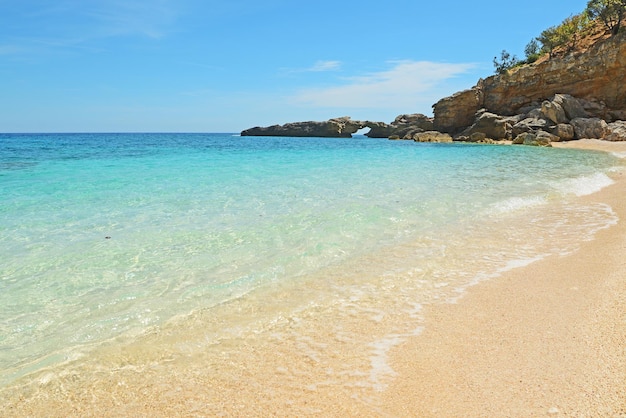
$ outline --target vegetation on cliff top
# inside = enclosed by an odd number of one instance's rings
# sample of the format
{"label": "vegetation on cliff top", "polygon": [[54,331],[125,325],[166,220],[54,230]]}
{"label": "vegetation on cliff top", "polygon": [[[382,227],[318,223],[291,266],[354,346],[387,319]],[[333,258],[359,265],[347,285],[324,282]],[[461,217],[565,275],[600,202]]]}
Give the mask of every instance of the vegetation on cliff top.
{"label": "vegetation on cliff top", "polygon": [[589,0],[585,10],[578,14],[572,15],[559,24],[546,29],[537,37],[532,39],[525,48],[526,60],[521,60],[504,50],[501,53],[500,59],[494,57],[493,62],[496,74],[504,74],[511,68],[521,65],[533,63],[543,55],[548,54],[549,59],[553,57],[557,50],[569,52],[575,49],[580,41],[602,28],[613,36],[619,33],[622,23],[626,17],[626,0]]}

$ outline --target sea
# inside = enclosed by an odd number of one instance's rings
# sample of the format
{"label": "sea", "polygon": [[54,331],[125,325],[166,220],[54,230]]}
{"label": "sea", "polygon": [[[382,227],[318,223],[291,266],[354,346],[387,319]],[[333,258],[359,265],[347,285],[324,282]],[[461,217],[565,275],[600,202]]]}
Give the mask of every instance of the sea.
{"label": "sea", "polygon": [[[75,134],[0,134],[0,389],[52,382],[81,369],[81,387],[90,382],[89,371],[112,374],[131,368],[145,370],[185,363],[182,359],[213,365],[214,381],[237,386],[233,371],[222,371],[251,357],[251,346],[285,354],[266,366],[293,390],[300,375],[309,390],[334,385],[345,390],[384,390],[395,373],[388,360],[389,350],[430,326],[422,314],[425,304],[456,302],[472,285],[547,257],[570,254],[599,231],[617,223],[617,216],[609,205],[584,198],[613,183],[611,175],[625,160],[609,153],[567,149],[465,144],[430,144],[363,137],[341,138],[242,137],[234,134],[79,133]],[[323,379],[306,370],[323,370]]]}

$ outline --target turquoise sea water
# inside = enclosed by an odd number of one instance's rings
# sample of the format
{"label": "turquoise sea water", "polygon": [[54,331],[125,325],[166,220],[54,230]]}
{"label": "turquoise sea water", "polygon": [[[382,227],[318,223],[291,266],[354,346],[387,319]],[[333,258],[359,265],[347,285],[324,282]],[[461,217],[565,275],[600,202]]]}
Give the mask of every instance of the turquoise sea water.
{"label": "turquoise sea water", "polygon": [[[610,171],[623,161],[609,154],[558,149],[450,144],[430,144],[362,138],[347,139],[243,137],[227,134],[1,134],[0,139],[0,385],[7,385],[24,374],[70,360],[101,343],[123,336],[136,336],[178,317],[198,312],[213,312],[244,298],[271,306],[273,292],[307,285],[310,293],[289,292],[294,311],[314,298],[318,305],[333,306],[340,312],[357,309],[372,312],[371,297],[397,302],[397,310],[384,315],[407,312],[432,298],[452,299],[471,284],[548,255],[572,252],[578,243],[617,221],[610,206],[584,203],[579,198],[611,184]],[[373,367],[384,371],[384,350],[396,340],[373,340]],[[233,333],[234,326],[224,319],[219,327]],[[333,282],[324,280],[332,272]]]}

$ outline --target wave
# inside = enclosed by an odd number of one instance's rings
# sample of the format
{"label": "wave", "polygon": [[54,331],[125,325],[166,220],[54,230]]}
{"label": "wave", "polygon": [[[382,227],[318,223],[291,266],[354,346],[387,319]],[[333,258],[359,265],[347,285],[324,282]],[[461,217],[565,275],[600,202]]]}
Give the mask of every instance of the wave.
{"label": "wave", "polygon": [[579,197],[589,195],[597,192],[615,183],[609,176],[604,173],[596,173],[591,175],[583,176],[565,180],[552,184],[558,191],[564,194],[572,194]]}
{"label": "wave", "polygon": [[542,196],[532,196],[528,197],[513,197],[500,202],[498,202],[492,205],[492,210],[498,213],[505,213],[518,210],[539,206],[543,205],[547,203],[546,197]]}

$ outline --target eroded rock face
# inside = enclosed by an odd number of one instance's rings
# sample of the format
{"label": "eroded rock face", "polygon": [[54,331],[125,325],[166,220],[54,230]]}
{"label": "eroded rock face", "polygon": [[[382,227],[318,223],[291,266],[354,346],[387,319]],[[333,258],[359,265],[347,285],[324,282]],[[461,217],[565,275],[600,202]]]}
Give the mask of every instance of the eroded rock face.
{"label": "eroded rock face", "polygon": [[512,129],[512,133],[514,137],[522,133],[533,132],[539,130],[548,129],[549,123],[546,119],[529,117],[522,120],[514,125]]}
{"label": "eroded rock face", "polygon": [[522,145],[535,146],[552,147],[551,143],[559,140],[559,138],[551,134],[544,131],[541,131],[536,134],[529,132],[523,133],[519,135],[513,140],[513,144],[518,144]]}
{"label": "eroded rock face", "polygon": [[[473,117],[479,109],[483,108],[490,112],[501,115],[514,115],[527,112],[523,109],[534,103],[541,103],[559,93],[546,110],[546,117],[556,124],[567,122],[558,108],[563,110],[567,119],[597,117],[611,122],[622,117],[626,111],[626,63],[626,30],[618,35],[596,43],[583,53],[571,53],[565,56],[514,69],[505,74],[493,76],[481,81],[473,88],[441,100],[433,106],[435,118],[435,129],[445,132],[458,133],[473,123]],[[571,96],[581,99],[578,103],[568,101]]]}
{"label": "eroded rock face", "polygon": [[488,112],[480,112],[473,125],[464,131],[460,135],[471,136],[476,133],[482,133],[486,137],[497,140],[504,139],[510,139],[512,135],[512,130],[511,119]]}
{"label": "eroded rock face", "polygon": [[453,142],[453,138],[449,134],[443,133],[436,131],[425,131],[427,132],[418,133],[414,135],[413,140],[416,142],[427,142],[446,143]]}
{"label": "eroded rock face", "polygon": [[554,135],[560,138],[560,140],[565,141],[573,140],[575,138],[574,127],[570,124],[559,124],[549,128],[549,132]]}
{"label": "eroded rock face", "polygon": [[609,132],[608,124],[604,120],[597,118],[575,118],[570,123],[574,129],[576,139],[603,139]]}
{"label": "eroded rock face", "polygon": [[585,110],[583,106],[579,100],[572,96],[567,94],[560,94],[556,93],[554,97],[553,102],[558,105],[564,110],[567,120],[571,120],[577,118],[585,118],[590,116]]}
{"label": "eroded rock face", "polygon": [[476,113],[482,106],[484,100],[481,81],[477,85],[471,89],[455,93],[454,95],[440,100],[433,106],[434,118],[434,129],[438,131],[454,134],[459,132],[464,128],[472,124]]}
{"label": "eroded rock face", "polygon": [[313,121],[289,123],[282,125],[274,125],[267,127],[257,127],[241,131],[241,136],[279,136],[302,137],[350,137],[359,130],[365,128],[371,128],[366,136],[373,138],[387,138],[391,136],[408,139],[413,139],[414,134],[433,129],[433,119],[422,114],[407,114],[398,116],[391,124],[379,122],[353,120],[349,117],[334,118],[324,122]]}
{"label": "eroded rock face", "polygon": [[363,127],[363,122],[359,121],[354,121],[347,117],[336,118],[323,122],[319,122],[313,121],[289,123],[282,125],[275,125],[267,127],[257,127],[245,130],[241,132],[241,136],[279,136],[302,137],[351,137],[351,135]]}
{"label": "eroded rock face", "polygon": [[611,141],[626,141],[626,121],[618,121],[608,124],[608,128],[609,132],[605,139]]}
{"label": "eroded rock face", "polygon": [[379,123],[376,125],[371,124],[366,126],[370,127],[370,131],[365,135],[371,138],[384,138],[395,137],[407,139],[412,139],[413,135],[421,132],[433,130],[433,119],[422,114],[404,114],[398,116],[391,124]]}
{"label": "eroded rock face", "polygon": [[547,119],[551,120],[553,123],[560,124],[570,122],[563,108],[556,100],[550,101],[547,100],[542,103],[541,107],[541,111]]}

